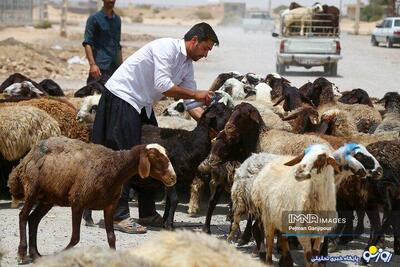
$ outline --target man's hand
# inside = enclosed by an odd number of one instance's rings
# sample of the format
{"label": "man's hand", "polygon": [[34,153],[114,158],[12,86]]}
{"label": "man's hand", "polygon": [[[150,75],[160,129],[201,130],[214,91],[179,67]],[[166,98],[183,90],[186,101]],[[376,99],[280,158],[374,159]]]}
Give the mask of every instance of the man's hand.
{"label": "man's hand", "polygon": [[207,106],[211,104],[212,98],[215,93],[213,91],[199,90],[194,92],[196,93],[195,94],[194,99],[197,101],[202,102]]}
{"label": "man's hand", "polygon": [[101,75],[101,72],[99,68],[96,64],[92,64],[94,65],[90,65],[89,75],[95,78],[95,79],[99,79]]}

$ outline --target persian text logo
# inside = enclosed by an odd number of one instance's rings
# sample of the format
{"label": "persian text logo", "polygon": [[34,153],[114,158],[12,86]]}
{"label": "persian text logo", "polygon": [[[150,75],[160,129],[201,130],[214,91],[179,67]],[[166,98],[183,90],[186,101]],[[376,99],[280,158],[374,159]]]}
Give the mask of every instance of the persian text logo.
{"label": "persian text logo", "polygon": [[391,258],[392,258],[393,254],[380,248],[379,249],[375,246],[370,246],[368,250],[369,251],[364,251],[362,255],[363,259],[368,263],[372,260],[375,259],[375,262],[381,261],[386,263],[390,262]]}

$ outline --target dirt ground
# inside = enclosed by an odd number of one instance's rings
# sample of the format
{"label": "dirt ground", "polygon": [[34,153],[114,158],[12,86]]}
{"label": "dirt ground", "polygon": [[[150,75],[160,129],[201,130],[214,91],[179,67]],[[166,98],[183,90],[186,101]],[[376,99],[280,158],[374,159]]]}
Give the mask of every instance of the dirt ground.
{"label": "dirt ground", "polygon": [[[37,29],[30,27],[8,28],[0,29],[0,82],[15,72],[20,72],[37,81],[47,78],[53,78],[65,91],[76,90],[85,84],[89,65],[69,64],[68,60],[76,55],[84,61],[84,51],[81,45],[85,20],[88,16],[76,14],[69,14],[72,23],[68,28],[68,38],[60,38],[58,24],[47,30]],[[54,207],[45,217],[39,226],[38,243],[39,250],[44,256],[61,251],[69,241],[71,230],[71,213],[69,208]],[[4,256],[0,266],[16,266],[16,253],[19,240],[18,223],[18,209],[10,209],[10,201],[0,201],[0,251],[4,251]],[[160,10],[156,12],[152,10],[124,10],[131,15],[124,18],[124,23],[133,22],[136,17],[142,13],[143,19],[141,30],[147,25],[159,28],[161,33],[167,25],[191,25],[199,20],[193,8],[183,8],[176,10]],[[145,43],[164,35],[130,31],[138,24],[132,24],[123,31],[122,39],[124,58],[130,55]],[[180,203],[175,218],[175,226],[200,231],[205,219],[205,212],[206,202],[202,206],[202,211],[199,217],[189,217],[187,213],[187,204]],[[100,246],[107,247],[105,230],[97,227],[93,228],[82,226],[81,233],[81,240],[77,247]],[[215,212],[212,221],[212,234],[219,238],[226,238],[229,226],[225,219],[228,208],[226,204],[219,204]],[[151,229],[145,235],[132,235],[116,232],[117,244],[117,249],[136,247],[149,238],[158,233],[159,229]],[[352,242],[332,255],[355,255],[360,257],[368,239],[368,235],[363,235],[361,239]],[[221,11],[217,8],[211,8],[212,19],[208,20],[212,25],[217,25],[221,18]],[[343,19],[342,24],[342,32],[352,32],[353,21]],[[292,251],[296,265],[303,266],[303,261],[301,250]],[[362,23],[360,33],[367,34],[373,29],[375,23]],[[130,210],[132,217],[138,218],[136,202],[132,202]],[[254,247],[254,242],[240,249],[250,254]],[[400,259],[396,255],[388,266],[400,266]],[[206,81],[200,81],[201,84],[211,84],[210,76],[202,75],[202,67],[200,67],[200,77],[207,77]],[[388,237],[387,247],[389,251],[393,251],[393,238]],[[102,217],[102,212],[94,212],[94,218],[97,223]],[[59,11],[51,10],[51,17],[56,18]],[[208,64],[221,65],[212,58],[210,58]],[[157,208],[162,215],[163,205],[159,202]],[[337,263],[329,266],[342,266],[354,264]],[[274,261],[277,265],[277,259],[274,255]],[[217,73],[211,75],[215,77]]]}

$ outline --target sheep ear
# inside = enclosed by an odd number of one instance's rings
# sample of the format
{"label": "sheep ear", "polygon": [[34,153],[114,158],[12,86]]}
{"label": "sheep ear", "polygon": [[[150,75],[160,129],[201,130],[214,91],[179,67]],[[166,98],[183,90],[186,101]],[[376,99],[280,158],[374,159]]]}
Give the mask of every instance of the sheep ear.
{"label": "sheep ear", "polygon": [[327,160],[327,164],[332,166],[334,168],[335,172],[340,172],[340,167],[339,165],[333,157],[328,157]]}
{"label": "sheep ear", "polygon": [[293,166],[299,163],[303,158],[305,154],[304,153],[304,152],[298,156],[290,161],[283,164],[286,166]]}
{"label": "sheep ear", "polygon": [[296,119],[298,117],[299,113],[300,112],[296,112],[296,113],[289,115],[286,117],[282,118],[282,121],[286,121]]}
{"label": "sheep ear", "polygon": [[138,169],[138,173],[141,178],[145,178],[149,176],[150,174],[150,163],[147,151],[147,149],[146,149],[140,152],[139,166]]}

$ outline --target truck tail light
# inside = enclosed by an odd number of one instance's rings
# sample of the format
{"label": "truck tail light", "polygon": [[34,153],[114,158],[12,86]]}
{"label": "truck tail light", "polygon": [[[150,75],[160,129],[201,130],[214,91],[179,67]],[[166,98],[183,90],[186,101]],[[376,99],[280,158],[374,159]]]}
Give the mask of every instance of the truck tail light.
{"label": "truck tail light", "polygon": [[336,54],[340,54],[341,52],[341,46],[339,41],[336,41]]}
{"label": "truck tail light", "polygon": [[283,39],[280,43],[280,53],[284,53],[285,46],[285,42]]}
{"label": "truck tail light", "polygon": [[396,35],[400,36],[400,31],[396,31],[395,30],[394,35]]}

